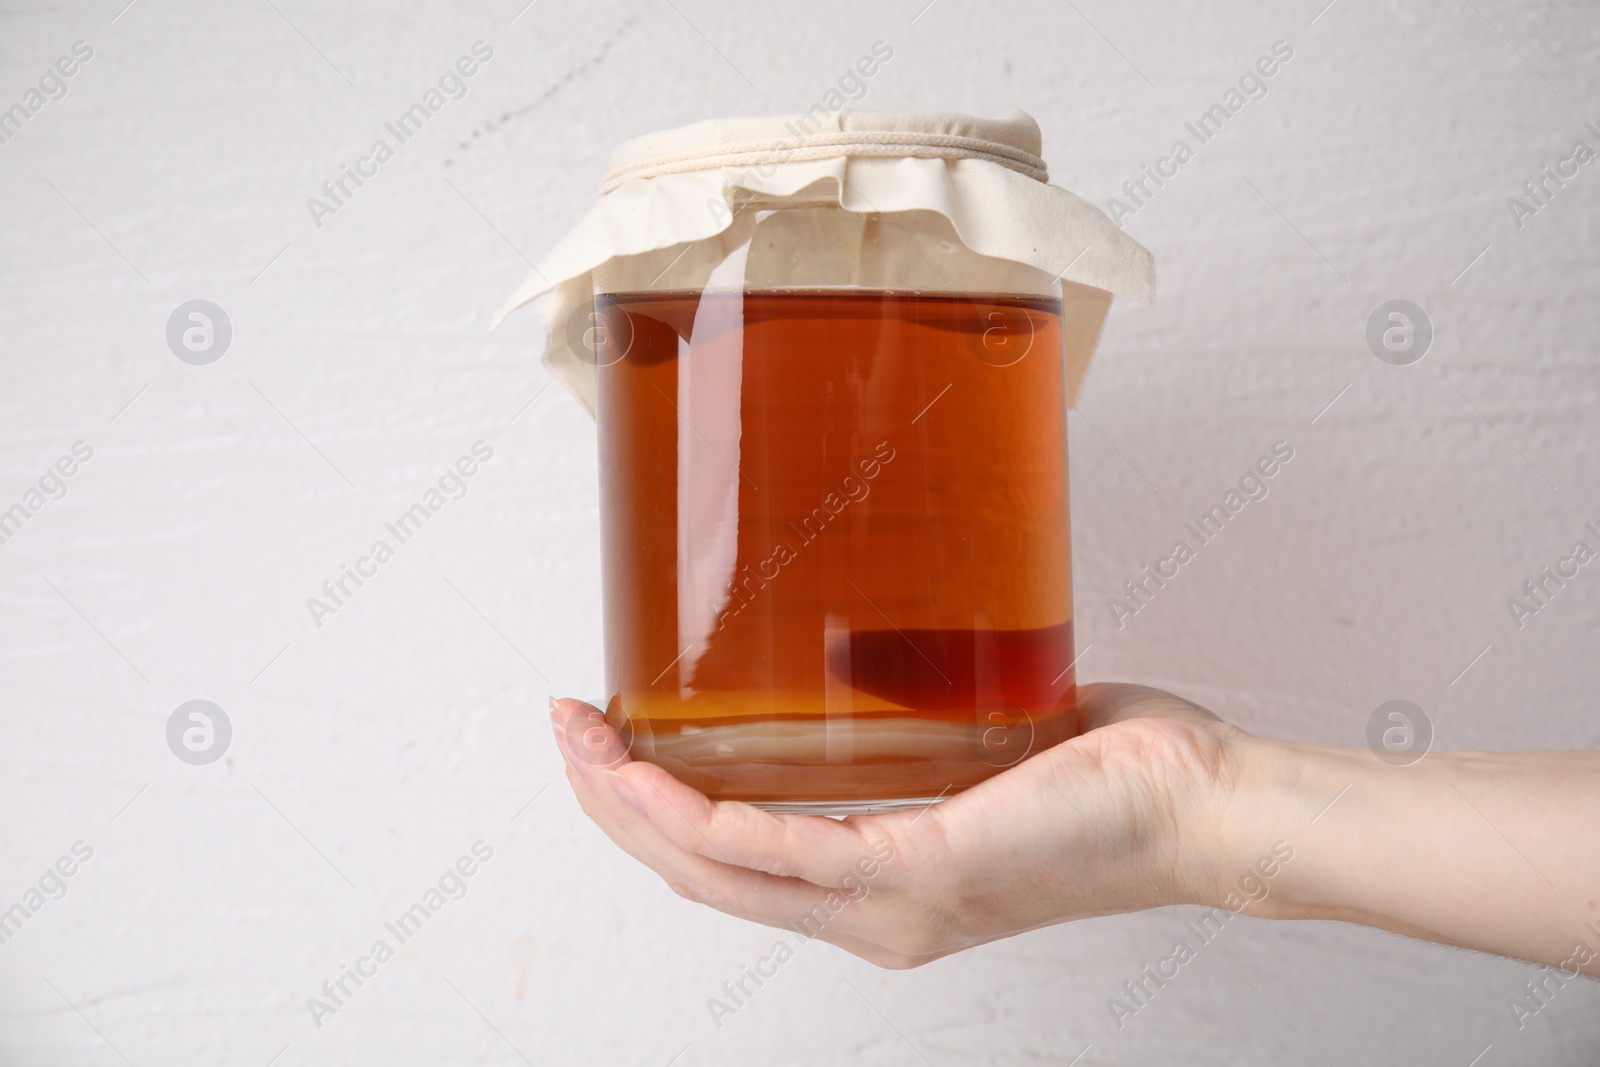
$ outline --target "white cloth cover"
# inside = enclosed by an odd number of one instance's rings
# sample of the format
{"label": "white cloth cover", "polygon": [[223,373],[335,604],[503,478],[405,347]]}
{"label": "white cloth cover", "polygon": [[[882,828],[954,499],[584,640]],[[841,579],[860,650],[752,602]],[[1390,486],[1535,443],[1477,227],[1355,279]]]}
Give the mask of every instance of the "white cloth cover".
{"label": "white cloth cover", "polygon": [[[572,349],[573,335],[563,325],[592,307],[595,272],[617,261],[716,237],[732,225],[737,207],[825,199],[852,213],[932,212],[945,218],[961,243],[979,256],[1028,266],[1060,281],[1064,296],[1084,286],[1148,303],[1153,301],[1154,271],[1152,255],[1089,202],[1048,183],[1037,123],[1021,110],[988,119],[949,113],[851,112],[824,113],[816,109],[805,115],[712,120],[627,140],[612,150],[600,200],[544,258],[496,316],[495,325],[516,308],[548,292],[545,364],[593,413],[595,405],[594,366]],[[1067,378],[1074,393],[1093,345],[1093,336]]]}

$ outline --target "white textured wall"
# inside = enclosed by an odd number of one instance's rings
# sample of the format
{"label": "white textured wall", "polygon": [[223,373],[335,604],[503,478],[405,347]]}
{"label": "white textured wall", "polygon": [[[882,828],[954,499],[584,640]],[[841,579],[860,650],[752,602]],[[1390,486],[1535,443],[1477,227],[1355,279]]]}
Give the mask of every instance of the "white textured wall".
{"label": "white textured wall", "polygon": [[[1491,0],[1340,0],[1226,4],[970,3],[712,5],[700,0],[562,6],[305,3],[98,0],[0,11],[0,108],[16,102],[80,38],[95,55],[0,153],[0,508],[10,507],[79,439],[94,455],[0,552],[0,907],[10,906],[80,839],[94,854],[0,951],[0,1064],[605,1064],[676,1064],[1009,1063],[1078,1064],[1594,1064],[1600,1055],[1597,988],[1570,986],[1519,1033],[1507,1005],[1532,969],[1338,925],[1235,923],[1120,1031],[1105,1002],[1182,934],[1183,909],[1041,931],[908,973],[879,973],[821,944],[807,949],[719,1032],[704,1004],[772,935],[680,901],[587,823],[565,788],[546,724],[546,696],[600,691],[595,443],[589,421],[534,362],[537,316],[486,332],[496,305],[593,197],[607,146],[626,135],[719,114],[806,108],[879,38],[895,48],[860,107],[1031,111],[1043,125],[1054,181],[1102,203],[1279,38],[1295,58],[1126,225],[1158,255],[1160,308],[1116,307],[1072,427],[1077,591],[1084,674],[1166,684],[1263,733],[1360,746],[1370,710],[1396,696],[1422,705],[1446,747],[1574,747],[1600,743],[1600,563],[1518,630],[1505,601],[1600,519],[1599,162],[1518,230],[1504,201],[1600,120],[1600,14],[1592,3]],[[1120,631],[1105,602],[1278,439],[1297,451],[1272,488]],[[494,458],[357,596],[316,629],[304,602],[481,438]],[[495,57],[320,230],[304,203],[480,38]],[[494,854],[414,939],[319,1030],[305,1002],[480,839]],[[1381,365],[1363,340],[1368,313],[1391,297],[1417,301],[1437,326],[1432,351],[1413,367]],[[173,708],[198,697],[225,708],[234,736],[223,760],[197,768],[174,758],[163,733]],[[180,363],[163,336],[172,309],[196,297],[216,301],[232,320],[232,347],[207,367]]]}

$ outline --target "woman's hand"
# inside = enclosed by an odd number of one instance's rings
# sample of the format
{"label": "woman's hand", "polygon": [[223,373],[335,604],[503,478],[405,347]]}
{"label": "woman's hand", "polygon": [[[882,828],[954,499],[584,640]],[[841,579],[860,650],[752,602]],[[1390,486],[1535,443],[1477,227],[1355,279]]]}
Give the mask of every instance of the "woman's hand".
{"label": "woman's hand", "polygon": [[969,947],[1053,923],[1177,903],[1199,903],[1264,917],[1345,920],[1437,942],[1536,961],[1555,968],[1540,981],[1557,984],[1600,969],[1600,752],[1432,753],[1400,766],[1367,752],[1254,738],[1178,697],[1140,686],[1097,684],[1079,690],[1084,734],[1027,759],[977,787],[920,811],[844,819],[770,814],[741,802],[712,802],[654,765],[629,760],[620,739],[595,709],[576,701],[551,701],[556,732],[581,806],[620,846],[657,871],[680,894],[731,914],[826,940],[880,966],[909,968]]}
{"label": "woman's hand", "polygon": [[574,789],[583,808],[618,845],[662,876],[679,895],[743,918],[820,938],[883,967],[908,968],[969,947],[1058,922],[1183,902],[1210,902],[1219,898],[1219,814],[1227,808],[1233,775],[1232,748],[1242,734],[1202,708],[1160,691],[1132,685],[1097,684],[1079,690],[1084,735],[1041,752],[966,792],[919,811],[845,818],[772,814],[740,802],[713,802],[654,765],[629,759],[620,738],[595,708],[575,700],[552,701],[552,719]]}

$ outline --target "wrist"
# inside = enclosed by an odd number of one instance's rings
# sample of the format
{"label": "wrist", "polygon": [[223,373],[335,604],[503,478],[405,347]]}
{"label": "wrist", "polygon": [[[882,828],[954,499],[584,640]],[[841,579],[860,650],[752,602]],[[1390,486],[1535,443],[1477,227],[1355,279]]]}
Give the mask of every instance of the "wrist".
{"label": "wrist", "polygon": [[1541,962],[1570,975],[1600,972],[1600,910],[1591,887],[1600,883],[1600,854],[1590,847],[1593,811],[1600,807],[1600,778],[1594,753],[1431,753],[1407,763],[1387,762],[1365,749],[1341,749],[1256,738],[1215,722],[1205,727],[1220,751],[1209,775],[1185,775],[1165,801],[1170,832],[1162,836],[1172,868],[1172,903],[1192,903],[1271,919],[1314,919],[1350,922],[1422,939]]}
{"label": "wrist", "polygon": [[1162,813],[1155,822],[1164,829],[1155,836],[1162,859],[1164,904],[1190,904],[1262,915],[1286,865],[1294,861],[1294,845],[1284,835],[1280,815],[1287,799],[1296,791],[1298,746],[1259,738],[1220,721],[1189,724],[1193,735],[1181,748],[1184,758],[1178,761],[1189,773],[1168,777]]}
{"label": "wrist", "polygon": [[1212,823],[1208,855],[1199,867],[1207,872],[1200,904],[1264,918],[1351,918],[1330,894],[1325,872],[1314,871],[1318,857],[1328,854],[1325,821],[1368,770],[1365,753],[1261,738],[1239,732],[1229,741],[1225,776],[1219,783],[1209,818]]}

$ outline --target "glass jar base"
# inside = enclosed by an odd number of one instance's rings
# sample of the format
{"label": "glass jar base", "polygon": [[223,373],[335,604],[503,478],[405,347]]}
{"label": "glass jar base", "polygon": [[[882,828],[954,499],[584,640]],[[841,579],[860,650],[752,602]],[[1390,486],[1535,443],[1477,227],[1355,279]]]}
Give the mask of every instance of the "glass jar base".
{"label": "glass jar base", "polygon": [[1069,706],[1013,715],[1007,723],[984,724],[975,713],[957,720],[895,716],[817,716],[708,725],[665,723],[642,717],[625,722],[621,727],[633,758],[653,763],[713,800],[739,801],[786,813],[844,815],[913,810],[980,784],[1037,751],[1058,744],[1077,733],[1076,708]]}
{"label": "glass jar base", "polygon": [[951,793],[932,797],[903,798],[854,801],[751,801],[752,806],[774,814],[789,814],[812,815],[840,818],[853,815],[867,815],[884,814],[923,809],[946,800]]}

